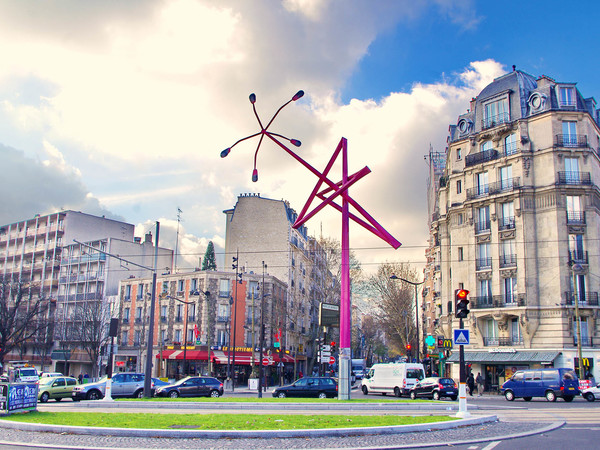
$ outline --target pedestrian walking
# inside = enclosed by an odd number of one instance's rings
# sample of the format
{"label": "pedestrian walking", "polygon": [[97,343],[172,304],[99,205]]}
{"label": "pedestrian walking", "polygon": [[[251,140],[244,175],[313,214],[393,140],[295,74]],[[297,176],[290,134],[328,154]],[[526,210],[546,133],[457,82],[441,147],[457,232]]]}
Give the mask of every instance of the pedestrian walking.
{"label": "pedestrian walking", "polygon": [[474,373],[469,373],[466,382],[470,396],[473,396],[473,393],[475,389],[475,380],[473,374]]}
{"label": "pedestrian walking", "polygon": [[484,389],[484,380],[480,373],[478,371],[478,374],[475,380],[475,381],[477,384],[478,392],[478,396],[482,396]]}
{"label": "pedestrian walking", "polygon": [[78,377],[79,384],[82,384],[83,382],[83,373],[80,373]]}

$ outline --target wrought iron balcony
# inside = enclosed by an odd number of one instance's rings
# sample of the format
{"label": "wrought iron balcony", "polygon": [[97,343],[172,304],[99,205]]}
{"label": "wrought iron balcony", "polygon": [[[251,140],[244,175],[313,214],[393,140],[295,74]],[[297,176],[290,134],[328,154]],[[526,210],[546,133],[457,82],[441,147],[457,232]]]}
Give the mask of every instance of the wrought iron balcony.
{"label": "wrought iron balcony", "polygon": [[559,147],[580,148],[588,148],[588,142],[587,135],[558,134],[555,137],[554,145]]}
{"label": "wrought iron balcony", "polygon": [[501,232],[503,230],[514,229],[515,227],[515,220],[514,216],[511,216],[507,217],[500,217],[498,220],[498,228]]}
{"label": "wrought iron balcony", "polygon": [[229,317],[227,316],[218,316],[217,318],[217,322],[222,323],[227,323],[229,321]]}
{"label": "wrought iron balcony", "polygon": [[488,218],[487,220],[479,221],[474,222],[475,232],[477,234],[478,234],[491,231],[491,222]]}
{"label": "wrought iron balcony", "polygon": [[499,262],[500,268],[515,267],[516,267],[517,263],[517,256],[514,254],[511,254],[507,255],[500,255],[500,260]]}
{"label": "wrought iron balcony", "polygon": [[524,294],[517,294],[516,296],[512,295],[500,295],[477,297],[471,298],[472,308],[475,309],[503,308],[518,307],[525,306],[525,298]]}
{"label": "wrought iron balcony", "polygon": [[480,271],[483,270],[491,270],[492,266],[492,258],[477,258],[476,261],[476,270]]}
{"label": "wrought iron balcony", "polygon": [[465,167],[467,167],[487,162],[493,160],[498,159],[499,155],[498,150],[494,149],[489,149],[476,153],[470,154],[465,157]]}
{"label": "wrought iron balcony", "polygon": [[183,317],[181,316],[176,316],[175,318],[175,322],[181,322],[183,321]]}
{"label": "wrought iron balcony", "polygon": [[572,224],[581,225],[586,224],[586,220],[585,211],[568,211],[566,212],[567,216],[567,224]]}
{"label": "wrought iron balcony", "polygon": [[492,308],[494,307],[493,298],[492,296],[481,296],[477,297],[472,297],[471,300],[471,307],[474,309],[483,309]]}
{"label": "wrought iron balcony", "polygon": [[577,250],[571,250],[573,251],[569,251],[569,263],[589,264],[588,253],[587,251]]}
{"label": "wrought iron balcony", "polygon": [[558,179],[557,184],[562,185],[591,185],[591,177],[589,172],[567,171],[559,171],[558,174]]}
{"label": "wrought iron balcony", "polygon": [[166,323],[167,321],[167,317],[165,316],[161,316],[160,320],[161,320],[162,323]]}
{"label": "wrought iron balcony", "polygon": [[484,337],[484,346],[500,346],[498,347],[507,346],[523,345],[523,338],[520,336],[516,336],[512,337]]}
{"label": "wrought iron balcony", "polygon": [[574,306],[575,302],[578,301],[578,306],[582,307],[589,306],[599,306],[598,296],[598,292],[589,291],[583,292],[576,292],[568,291],[564,293],[565,297],[565,304],[568,306]]}
{"label": "wrought iron balcony", "polygon": [[[588,336],[589,337],[582,337],[581,342],[581,346],[584,347],[593,347],[593,338]],[[573,345],[576,346],[577,346],[577,338],[576,334],[573,338]]]}
{"label": "wrought iron balcony", "polygon": [[506,113],[502,113],[492,116],[488,116],[483,118],[481,124],[482,130],[494,127],[502,124],[510,122],[510,116],[508,112],[504,112]]}
{"label": "wrought iron balcony", "polygon": [[520,177],[513,178],[507,179],[485,185],[481,185],[474,188],[467,189],[467,200],[469,200],[496,194],[514,191],[516,189],[520,188]]}

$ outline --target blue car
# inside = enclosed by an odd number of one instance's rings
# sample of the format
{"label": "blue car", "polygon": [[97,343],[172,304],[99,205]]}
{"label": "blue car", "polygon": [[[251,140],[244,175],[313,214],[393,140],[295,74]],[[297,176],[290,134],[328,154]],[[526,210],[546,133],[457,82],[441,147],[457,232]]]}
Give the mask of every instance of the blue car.
{"label": "blue car", "polygon": [[573,400],[575,396],[580,394],[579,387],[579,382],[575,373],[572,369],[562,368],[552,368],[550,369],[541,369],[521,370],[516,372],[510,379],[503,383],[501,390],[507,401],[512,401],[516,398],[522,398],[526,401],[531,401],[533,397],[545,397],[547,401],[555,402],[558,397],[563,398],[564,401],[569,402]]}

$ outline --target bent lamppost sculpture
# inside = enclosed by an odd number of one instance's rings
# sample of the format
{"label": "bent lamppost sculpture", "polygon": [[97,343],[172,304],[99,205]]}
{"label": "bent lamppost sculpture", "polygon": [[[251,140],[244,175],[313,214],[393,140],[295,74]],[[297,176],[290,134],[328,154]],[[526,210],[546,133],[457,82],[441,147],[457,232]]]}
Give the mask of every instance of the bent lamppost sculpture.
{"label": "bent lamppost sculpture", "polygon": [[[369,173],[370,169],[366,166],[354,174],[348,174],[348,163],[347,142],[346,138],[341,138],[323,172],[319,172],[280,141],[285,140],[300,148],[301,142],[296,139],[291,139],[267,130],[282,109],[290,103],[299,99],[305,94],[302,89],[278,109],[266,126],[262,124],[255,107],[256,95],[252,93],[249,97],[256,118],[261,129],[259,132],[241,139],[221,152],[221,158],[228,156],[234,146],[253,137],[260,136],[254,156],[254,165],[252,175],[252,182],[258,181],[257,158],[260,146],[265,136],[271,140],[316,176],[318,180],[303,208],[292,227],[296,229],[301,226],[326,206],[330,205],[342,213],[341,260],[340,336],[340,342],[339,347],[340,359],[338,399],[343,400],[350,399],[351,385],[350,371],[351,367],[351,312],[349,248],[349,223],[351,219],[383,240],[395,249],[399,248],[402,244],[389,233],[349,195],[349,188]],[[329,173],[341,152],[342,156],[342,176],[341,181],[335,182],[328,178]],[[314,199],[317,198],[322,201],[309,212]],[[350,205],[354,208],[361,217],[350,212]],[[342,200],[341,205],[335,201],[339,196]]]}

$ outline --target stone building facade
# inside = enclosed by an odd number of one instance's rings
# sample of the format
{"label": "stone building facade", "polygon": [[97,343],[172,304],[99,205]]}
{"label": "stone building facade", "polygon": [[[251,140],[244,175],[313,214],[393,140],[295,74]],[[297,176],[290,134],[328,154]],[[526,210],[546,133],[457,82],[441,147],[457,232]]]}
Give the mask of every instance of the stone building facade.
{"label": "stone building facade", "polygon": [[[471,334],[471,344],[466,347],[466,359],[475,373],[480,372],[486,377],[486,388],[495,389],[517,369],[528,367],[576,367],[579,363],[577,352],[577,321],[581,326],[581,344],[585,369],[599,378],[600,307],[598,302],[600,251],[599,231],[600,219],[600,133],[598,113],[594,99],[583,97],[574,83],[558,82],[546,76],[534,77],[517,69],[495,80],[472,100],[466,113],[459,116],[456,124],[450,126],[445,171],[439,179],[431,178],[436,195],[431,217],[431,246],[428,257],[436,267],[431,296],[437,310],[436,332],[449,339],[459,324],[453,313],[455,289],[463,288],[470,291],[470,313],[466,322]],[[448,362],[458,362],[458,351],[454,351]],[[458,369],[455,363],[453,372],[457,377]]]}

